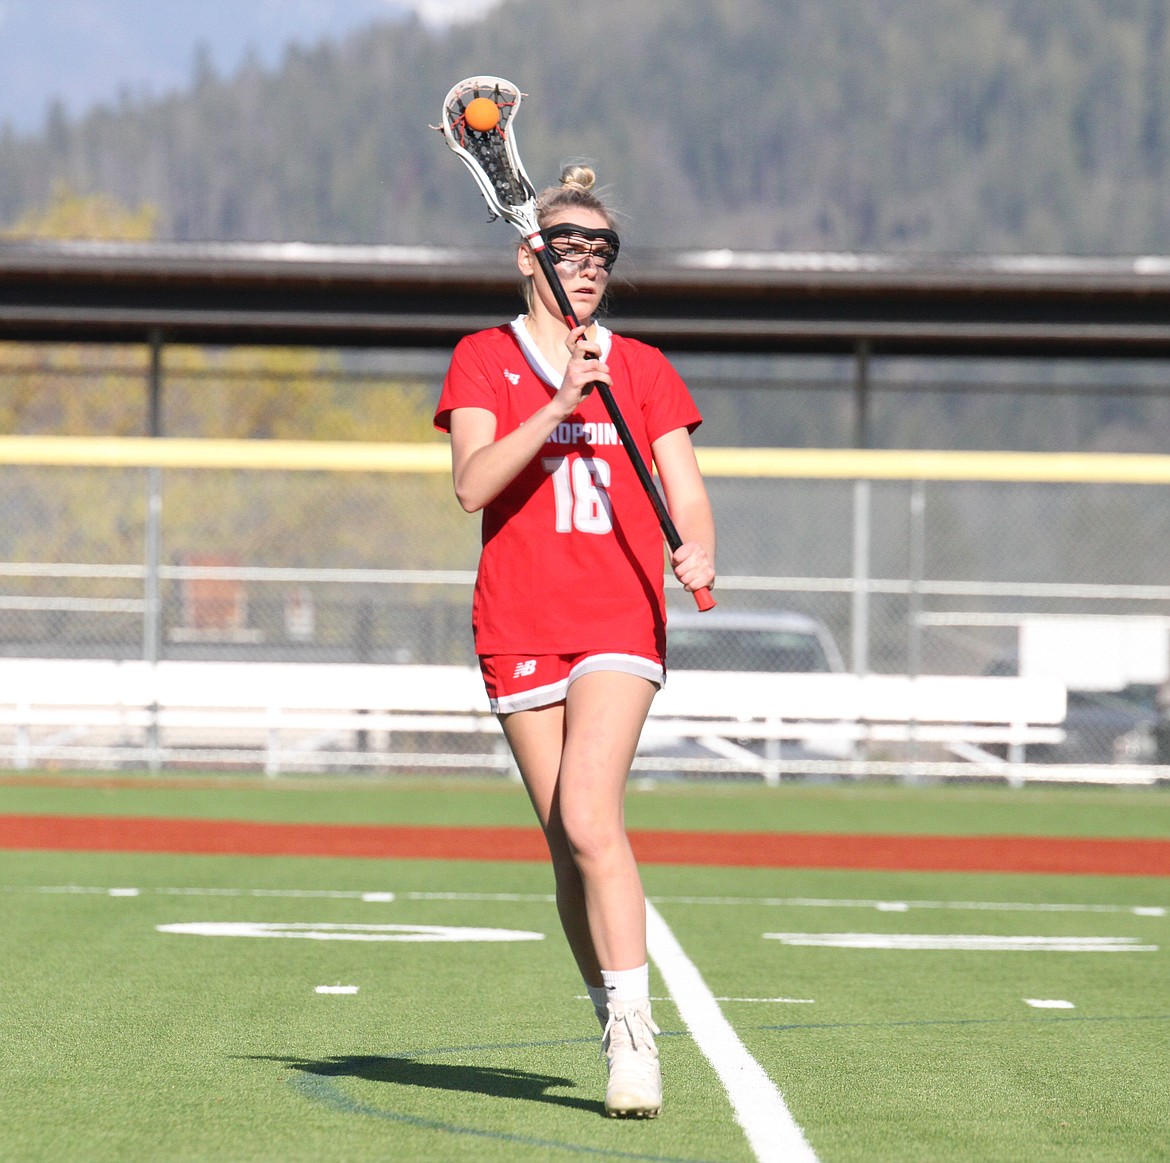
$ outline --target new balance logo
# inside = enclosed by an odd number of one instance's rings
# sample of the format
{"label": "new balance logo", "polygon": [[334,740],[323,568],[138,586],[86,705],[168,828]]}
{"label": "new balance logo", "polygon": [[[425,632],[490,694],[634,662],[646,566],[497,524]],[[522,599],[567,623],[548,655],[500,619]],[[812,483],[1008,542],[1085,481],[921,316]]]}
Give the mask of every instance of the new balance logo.
{"label": "new balance logo", "polygon": [[519,373],[515,373],[508,370],[505,370],[503,374],[506,379],[514,386],[519,384],[521,377]]}
{"label": "new balance logo", "polygon": [[534,658],[519,663],[516,665],[513,676],[514,678],[529,677],[535,673],[537,666],[537,662]]}

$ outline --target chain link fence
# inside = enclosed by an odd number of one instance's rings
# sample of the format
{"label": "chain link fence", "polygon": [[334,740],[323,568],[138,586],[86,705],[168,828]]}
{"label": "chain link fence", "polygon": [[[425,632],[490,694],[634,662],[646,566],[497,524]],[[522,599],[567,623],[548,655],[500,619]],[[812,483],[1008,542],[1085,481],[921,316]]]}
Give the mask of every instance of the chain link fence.
{"label": "chain link fence", "polygon": [[[1142,484],[1088,480],[869,479],[778,470],[774,456],[765,476],[735,449],[800,446],[844,449],[860,428],[855,370],[849,360],[679,360],[707,417],[699,448],[726,450],[708,481],[720,528],[720,610],[808,614],[831,636],[845,671],[895,675],[1049,675],[1063,680],[1070,694],[1062,741],[1030,748],[1028,765],[1085,764],[1117,769],[1143,765],[1155,778],[1169,762],[1159,703],[1170,660],[1170,474]],[[0,456],[0,657],[470,666],[470,596],[478,550],[478,520],[457,508],[437,439],[428,471],[371,471],[306,467],[292,444],[285,467],[97,465],[44,443],[34,455]],[[1068,415],[1118,387],[1133,400],[1134,433],[1148,433],[1169,422],[1156,387],[1161,369],[1116,368],[1115,382],[1063,395],[1059,376],[1023,383],[973,363],[967,375],[919,364],[890,367],[868,385],[864,424],[888,447],[938,446],[935,424],[952,423],[952,447],[991,445],[994,432],[1020,434],[1012,419],[1030,393],[1029,429],[1044,430],[1032,411],[1064,416],[1061,440],[1080,423]],[[419,410],[436,396],[441,367],[419,357],[399,382],[391,370],[378,372],[412,411],[401,427],[420,433]],[[344,397],[346,377],[336,366],[329,370],[329,398]],[[706,669],[731,667],[714,638]],[[367,367],[355,381],[364,397],[379,389]],[[672,611],[690,609],[689,599],[667,583]],[[0,731],[0,746],[16,747],[12,722]],[[296,443],[312,433],[294,429],[280,434]]]}

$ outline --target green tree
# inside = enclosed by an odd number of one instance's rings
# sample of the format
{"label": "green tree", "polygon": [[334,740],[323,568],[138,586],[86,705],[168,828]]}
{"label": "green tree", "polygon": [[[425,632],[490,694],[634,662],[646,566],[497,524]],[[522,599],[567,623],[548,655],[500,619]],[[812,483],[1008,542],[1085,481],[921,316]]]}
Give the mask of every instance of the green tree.
{"label": "green tree", "polygon": [[8,229],[0,229],[0,239],[21,240],[38,239],[61,240],[147,241],[155,237],[158,214],[157,207],[145,202],[132,210],[105,193],[81,194],[61,178],[53,182],[52,196],[47,206],[28,208]]}

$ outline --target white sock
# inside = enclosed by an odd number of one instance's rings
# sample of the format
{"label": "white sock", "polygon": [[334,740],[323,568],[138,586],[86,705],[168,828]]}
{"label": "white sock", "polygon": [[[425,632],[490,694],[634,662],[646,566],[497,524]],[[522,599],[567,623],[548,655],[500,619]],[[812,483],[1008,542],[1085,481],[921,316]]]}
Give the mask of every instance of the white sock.
{"label": "white sock", "polygon": [[585,985],[589,998],[592,1003],[599,1022],[604,1030],[608,1020],[607,1006],[608,996],[605,985],[593,986],[586,982]]}
{"label": "white sock", "polygon": [[608,1002],[649,1001],[649,968],[647,963],[637,968],[629,970],[615,971],[601,970]]}

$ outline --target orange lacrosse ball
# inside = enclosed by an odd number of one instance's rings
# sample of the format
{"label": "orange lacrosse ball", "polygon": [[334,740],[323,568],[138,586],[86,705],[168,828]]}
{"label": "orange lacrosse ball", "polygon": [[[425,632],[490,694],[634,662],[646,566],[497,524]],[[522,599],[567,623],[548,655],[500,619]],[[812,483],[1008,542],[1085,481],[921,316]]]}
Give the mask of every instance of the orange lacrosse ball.
{"label": "orange lacrosse ball", "polygon": [[468,127],[477,131],[488,131],[496,127],[500,120],[500,111],[496,103],[487,97],[477,97],[468,103],[464,111],[464,118]]}

